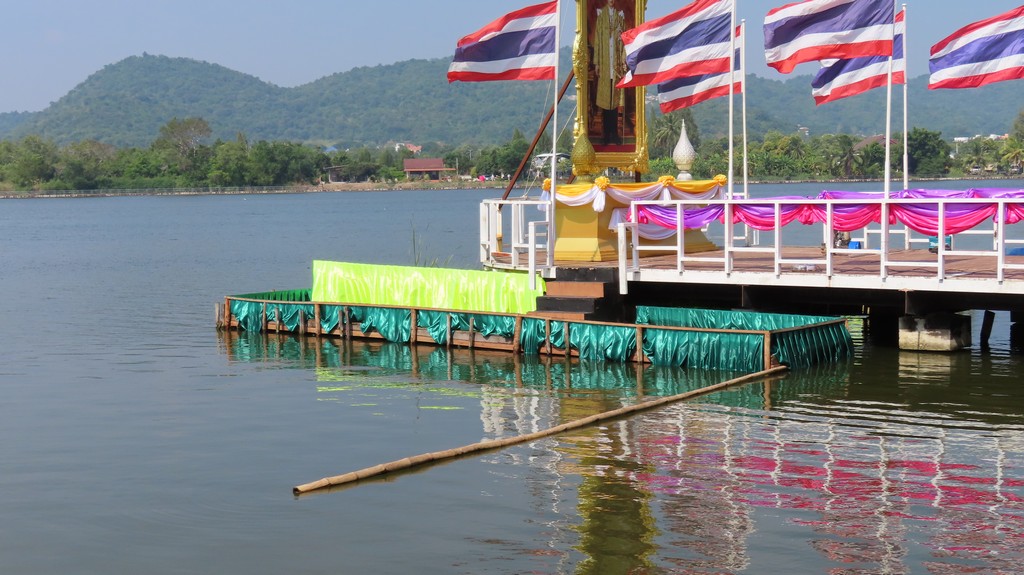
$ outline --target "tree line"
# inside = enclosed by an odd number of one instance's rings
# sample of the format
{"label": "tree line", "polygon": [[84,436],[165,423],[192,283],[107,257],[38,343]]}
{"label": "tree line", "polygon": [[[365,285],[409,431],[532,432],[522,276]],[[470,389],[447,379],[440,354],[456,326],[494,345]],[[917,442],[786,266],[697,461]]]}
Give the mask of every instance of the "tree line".
{"label": "tree line", "polygon": [[[173,119],[162,127],[150,146],[143,148],[119,148],[90,139],[62,146],[34,134],[15,140],[0,141],[0,189],[41,191],[67,190],[236,187],[261,187],[317,184],[326,180],[328,171],[345,182],[394,182],[404,180],[403,160],[414,155],[407,148],[393,145],[333,151],[293,142],[260,140],[252,143],[240,132],[234,140],[206,143],[212,132],[207,122],[200,118]],[[748,167],[751,180],[877,179],[885,174],[884,138],[860,138],[845,134],[810,135],[772,131],[748,142]],[[948,142],[937,132],[915,127],[908,134],[909,173],[913,177],[946,177],[1020,174],[1024,160],[1024,111],[1020,112],[1007,139],[974,138],[963,142]],[[649,181],[678,171],[670,158],[684,121],[688,135],[699,155],[691,171],[696,178],[709,178],[728,171],[728,139],[703,139],[688,109],[665,115],[650,114],[648,140],[652,170],[643,177]],[[419,155],[444,158],[446,165],[464,176],[507,176],[516,171],[530,144],[518,129],[505,144],[486,146],[427,144]],[[890,161],[894,179],[903,173],[903,135],[893,134]],[[571,153],[571,134],[561,133],[557,150]],[[550,135],[543,134],[537,147],[538,154],[551,150]],[[741,166],[743,149],[737,145],[735,164]]]}

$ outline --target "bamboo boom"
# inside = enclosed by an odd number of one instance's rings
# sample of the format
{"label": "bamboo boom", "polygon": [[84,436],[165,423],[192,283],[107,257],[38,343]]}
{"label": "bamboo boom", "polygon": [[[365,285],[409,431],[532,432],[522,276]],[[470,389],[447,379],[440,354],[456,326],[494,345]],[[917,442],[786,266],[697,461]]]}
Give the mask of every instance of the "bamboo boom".
{"label": "bamboo boom", "polygon": [[591,425],[598,422],[652,409],[668,404],[684,400],[775,375],[788,369],[784,365],[687,392],[596,414],[547,429],[523,435],[479,442],[452,449],[422,454],[382,464],[300,485],[293,488],[293,494],[299,495],[325,488],[358,481],[380,475],[406,469],[431,462],[455,458],[470,453],[489,450],[527,442]]}

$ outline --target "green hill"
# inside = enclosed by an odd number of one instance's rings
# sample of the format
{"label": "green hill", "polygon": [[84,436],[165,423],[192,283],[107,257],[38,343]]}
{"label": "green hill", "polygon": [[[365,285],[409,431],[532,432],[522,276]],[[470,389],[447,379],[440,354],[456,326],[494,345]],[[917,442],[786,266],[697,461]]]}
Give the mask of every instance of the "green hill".
{"label": "green hill", "polygon": [[[147,147],[156,137],[161,126],[173,118],[201,117],[211,125],[214,138],[233,139],[240,131],[252,140],[286,140],[344,147],[381,144],[391,141],[491,144],[506,141],[516,128],[531,135],[542,117],[545,99],[550,100],[550,82],[447,83],[447,59],[414,60],[338,73],[295,88],[283,88],[212,63],[143,54],[104,67],[40,113],[0,113],[0,138],[11,139],[34,133],[61,143],[92,139],[118,146]],[[749,77],[748,123],[752,139],[771,129],[791,134],[800,125],[814,134],[830,133],[875,134],[884,132],[884,89],[816,108],[810,95],[809,76],[781,80]],[[925,75],[911,80],[911,126],[942,132],[945,137],[1008,132],[1022,105],[1019,83],[1007,82],[975,90],[928,91]],[[726,134],[727,100],[717,99],[697,106],[693,113],[705,138]],[[560,108],[563,121],[573,113],[571,100]],[[894,122],[901,124],[898,104]],[[903,88],[896,88],[898,102]]]}

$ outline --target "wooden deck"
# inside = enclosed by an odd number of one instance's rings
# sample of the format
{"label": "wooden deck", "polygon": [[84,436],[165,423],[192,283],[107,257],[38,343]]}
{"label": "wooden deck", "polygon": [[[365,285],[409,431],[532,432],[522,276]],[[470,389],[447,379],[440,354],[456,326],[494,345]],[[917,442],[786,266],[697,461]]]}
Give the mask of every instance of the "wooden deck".
{"label": "wooden deck", "polygon": [[[776,254],[774,248],[736,248],[727,255],[724,249],[686,255],[680,263],[674,253],[640,257],[622,272],[619,261],[587,262],[556,261],[554,269],[546,271],[545,278],[560,278],[560,270],[602,269],[618,278],[620,294],[630,294],[655,283],[665,288],[677,285],[692,295],[704,290],[712,299],[716,292],[738,290],[744,294],[734,296],[734,305],[745,306],[748,292],[762,291],[760,300],[771,299],[780,302],[790,297],[793,310],[799,309],[799,299],[852,298],[865,304],[872,303],[912,309],[911,299],[929,302],[915,306],[920,308],[991,309],[1024,311],[1024,256],[1003,256],[1001,266],[997,253],[943,251],[941,256],[926,249],[890,250],[884,254],[879,250],[827,250],[813,247],[784,247]],[[516,265],[508,258],[495,258],[501,267],[522,268],[528,264],[524,255]]]}

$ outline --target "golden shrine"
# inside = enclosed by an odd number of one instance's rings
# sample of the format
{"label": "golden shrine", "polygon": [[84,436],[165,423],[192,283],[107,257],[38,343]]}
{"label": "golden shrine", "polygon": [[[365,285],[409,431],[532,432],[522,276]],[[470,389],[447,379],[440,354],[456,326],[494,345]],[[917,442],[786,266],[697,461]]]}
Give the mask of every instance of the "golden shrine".
{"label": "golden shrine", "polygon": [[[611,227],[614,218],[635,199],[710,199],[718,196],[724,182],[720,179],[704,181],[683,181],[687,178],[662,177],[657,183],[639,183],[641,175],[649,171],[645,102],[646,90],[642,87],[619,89],[615,85],[626,71],[625,56],[620,33],[644,23],[647,0],[577,0],[577,24],[572,57],[577,99],[577,110],[571,159],[578,184],[557,185],[555,217],[556,230],[555,261],[609,261],[617,258],[617,237]],[[686,230],[686,252],[708,251],[716,248],[700,230]],[[601,174],[612,170],[632,174],[636,183],[613,183]],[[664,242],[674,244],[676,240],[669,238]]]}

